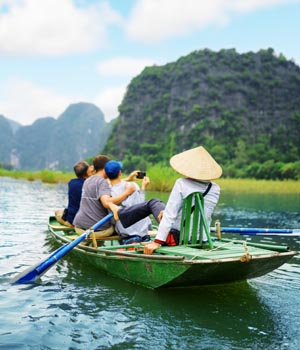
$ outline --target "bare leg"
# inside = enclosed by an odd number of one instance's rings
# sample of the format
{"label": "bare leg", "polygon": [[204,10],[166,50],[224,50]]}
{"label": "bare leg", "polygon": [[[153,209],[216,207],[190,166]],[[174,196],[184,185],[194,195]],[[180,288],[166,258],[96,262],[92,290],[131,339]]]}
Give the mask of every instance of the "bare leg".
{"label": "bare leg", "polygon": [[119,219],[118,212],[120,208],[120,207],[112,203],[109,203],[109,208],[112,212],[115,220],[118,221]]}

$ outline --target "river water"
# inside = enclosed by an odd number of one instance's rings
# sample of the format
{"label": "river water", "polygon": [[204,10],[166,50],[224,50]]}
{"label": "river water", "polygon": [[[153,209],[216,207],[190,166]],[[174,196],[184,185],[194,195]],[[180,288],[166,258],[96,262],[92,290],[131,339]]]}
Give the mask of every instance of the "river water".
{"label": "river water", "polygon": [[[40,282],[32,285],[12,285],[9,280],[27,267],[36,263],[56,248],[47,231],[47,220],[54,210],[66,204],[66,185],[50,185],[0,177],[0,349],[37,350],[128,349],[182,349],[186,350],[207,349],[213,350],[254,349],[298,350],[300,345],[300,260],[297,256],[277,270],[265,276],[245,282],[189,289],[149,290],[106,275],[89,265],[77,261],[70,253],[45,274]],[[299,196],[251,195],[251,196],[223,193],[214,215],[224,226],[241,225],[259,227],[300,228]]]}

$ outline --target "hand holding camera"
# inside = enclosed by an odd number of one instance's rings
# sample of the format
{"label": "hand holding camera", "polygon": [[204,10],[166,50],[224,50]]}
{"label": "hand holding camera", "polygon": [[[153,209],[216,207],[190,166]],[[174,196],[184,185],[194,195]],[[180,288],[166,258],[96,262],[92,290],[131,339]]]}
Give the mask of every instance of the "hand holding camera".
{"label": "hand holding camera", "polygon": [[146,176],[146,172],[142,171],[138,171],[136,177],[138,179],[142,179]]}

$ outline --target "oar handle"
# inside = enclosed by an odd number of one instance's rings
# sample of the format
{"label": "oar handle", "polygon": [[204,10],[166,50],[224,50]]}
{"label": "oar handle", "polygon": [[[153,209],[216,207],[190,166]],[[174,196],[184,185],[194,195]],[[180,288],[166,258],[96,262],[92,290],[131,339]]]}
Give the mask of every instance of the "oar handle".
{"label": "oar handle", "polygon": [[109,214],[105,216],[105,217],[95,224],[93,225],[91,229],[94,231],[95,231],[100,227],[109,221],[111,221],[109,220],[113,217],[113,213],[109,213]]}
{"label": "oar handle", "polygon": [[25,271],[14,278],[13,277],[12,283],[28,283],[33,282],[40,276],[50,268],[59,260],[82,241],[88,237],[92,230],[96,230],[103,225],[109,221],[113,216],[112,212],[105,216],[105,217],[95,224],[91,228],[87,230],[77,238],[73,241],[60,247],[44,260],[39,264],[33,266],[29,268]]}
{"label": "oar handle", "polygon": [[[259,233],[280,234],[300,234],[300,229],[284,229],[264,228],[248,228],[228,227],[222,227],[221,226],[220,231],[226,233],[239,233],[242,235],[254,235]],[[211,231],[215,231],[216,229],[211,227]]]}
{"label": "oar handle", "polygon": [[111,213],[110,213],[94,225],[93,224],[92,228],[87,230],[77,238],[68,244],[65,245],[61,248],[60,248],[55,252],[43,263],[37,268],[36,269],[39,273],[39,274],[48,269],[48,267],[52,265],[59,260],[71,250],[81,242],[85,239],[88,238],[93,229],[93,231],[95,231],[100,227],[106,223],[112,218],[113,214]]}

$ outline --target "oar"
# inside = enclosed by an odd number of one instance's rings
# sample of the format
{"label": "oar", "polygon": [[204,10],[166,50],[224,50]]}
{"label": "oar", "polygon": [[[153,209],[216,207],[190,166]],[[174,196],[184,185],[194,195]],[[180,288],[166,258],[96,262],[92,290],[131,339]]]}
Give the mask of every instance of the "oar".
{"label": "oar", "polygon": [[66,244],[59,248],[55,251],[49,256],[41,262],[35,265],[28,268],[24,271],[16,276],[16,277],[12,279],[11,283],[31,283],[33,282],[42,275],[71,250],[81,242],[85,239],[88,238],[92,231],[96,231],[100,227],[106,223],[112,218],[113,214],[110,213],[94,225],[89,229],[87,230],[77,238],[71,242]]}
{"label": "oar", "polygon": [[[273,234],[300,234],[300,229],[283,229],[263,228],[247,228],[227,227],[220,227],[220,231],[226,233],[238,233],[242,235],[255,235],[260,233]],[[216,231],[216,229],[211,227],[211,231]]]}

